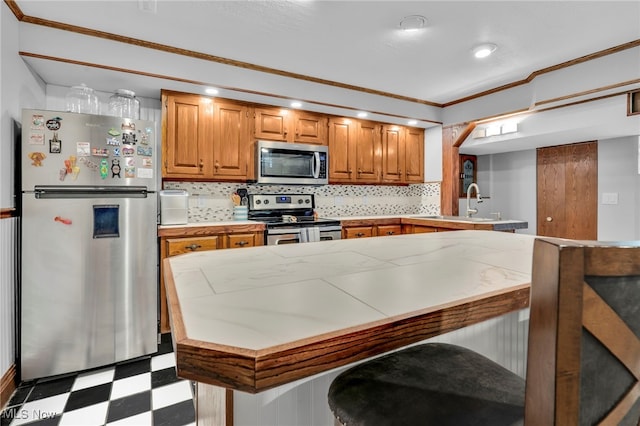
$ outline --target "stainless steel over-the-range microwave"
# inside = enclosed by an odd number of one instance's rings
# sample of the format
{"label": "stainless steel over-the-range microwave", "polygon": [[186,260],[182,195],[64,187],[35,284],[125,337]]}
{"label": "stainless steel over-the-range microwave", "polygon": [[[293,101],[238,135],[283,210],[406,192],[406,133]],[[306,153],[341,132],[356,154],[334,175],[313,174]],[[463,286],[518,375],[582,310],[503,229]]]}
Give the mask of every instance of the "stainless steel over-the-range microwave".
{"label": "stainless steel over-the-range microwave", "polygon": [[328,146],[268,141],[259,140],[256,144],[256,178],[258,183],[273,184],[288,184],[317,185],[328,184]]}

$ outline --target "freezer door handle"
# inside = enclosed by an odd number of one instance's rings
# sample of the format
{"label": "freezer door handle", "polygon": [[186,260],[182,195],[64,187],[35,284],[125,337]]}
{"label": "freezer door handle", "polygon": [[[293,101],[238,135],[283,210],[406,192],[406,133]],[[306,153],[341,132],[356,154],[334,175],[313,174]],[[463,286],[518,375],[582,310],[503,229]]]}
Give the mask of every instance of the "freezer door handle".
{"label": "freezer door handle", "polygon": [[143,186],[114,187],[110,186],[36,186],[34,189],[35,199],[42,199],[79,198],[146,198],[148,194],[147,188]]}

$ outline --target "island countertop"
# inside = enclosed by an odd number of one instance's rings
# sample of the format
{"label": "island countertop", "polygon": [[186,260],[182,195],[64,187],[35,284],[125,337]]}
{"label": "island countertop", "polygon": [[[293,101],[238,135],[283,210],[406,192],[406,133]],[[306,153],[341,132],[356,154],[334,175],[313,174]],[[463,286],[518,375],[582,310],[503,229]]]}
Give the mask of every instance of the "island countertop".
{"label": "island countertop", "polygon": [[179,376],[204,383],[254,393],[366,358],[528,306],[533,236],[489,231],[458,231],[443,233],[402,235],[380,238],[360,239],[192,253],[165,259],[165,275]]}

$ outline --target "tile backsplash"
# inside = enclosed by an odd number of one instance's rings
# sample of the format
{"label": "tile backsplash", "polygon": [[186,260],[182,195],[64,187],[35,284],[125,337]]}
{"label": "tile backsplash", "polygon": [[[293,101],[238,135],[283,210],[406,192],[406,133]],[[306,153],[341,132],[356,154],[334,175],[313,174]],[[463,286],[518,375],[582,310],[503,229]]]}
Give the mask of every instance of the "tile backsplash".
{"label": "tile backsplash", "polygon": [[230,196],[240,188],[247,188],[249,194],[286,193],[309,193],[315,195],[316,211],[320,217],[337,217],[418,214],[440,214],[440,182],[402,186],[364,185],[335,185],[313,186],[287,185],[266,185],[235,183],[203,182],[176,182],[172,181],[163,183],[164,189],[183,189],[189,193],[189,208],[188,219],[190,223],[232,220],[233,205]]}

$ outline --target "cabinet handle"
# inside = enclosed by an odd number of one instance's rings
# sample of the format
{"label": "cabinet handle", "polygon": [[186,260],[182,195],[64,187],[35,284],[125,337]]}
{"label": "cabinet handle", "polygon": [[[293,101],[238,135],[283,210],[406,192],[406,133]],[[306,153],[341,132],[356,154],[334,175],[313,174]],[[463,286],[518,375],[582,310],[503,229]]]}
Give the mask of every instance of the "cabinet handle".
{"label": "cabinet handle", "polygon": [[547,217],[546,220],[548,222],[552,222],[553,218],[551,217]]}
{"label": "cabinet handle", "polygon": [[358,173],[357,171],[358,175],[360,175],[362,174],[362,170],[360,169],[358,169]]}
{"label": "cabinet handle", "polygon": [[244,245],[250,244],[248,243],[250,242],[242,240],[244,241],[239,241],[235,243],[235,245],[239,245],[241,247],[246,246]]}
{"label": "cabinet handle", "polygon": [[216,161],[214,166],[217,172],[217,170],[218,170],[220,166],[218,161]]}
{"label": "cabinet handle", "polygon": [[351,175],[353,171],[351,170],[353,169],[349,169],[348,171],[349,175]]}
{"label": "cabinet handle", "polygon": [[365,234],[361,232],[359,232],[355,234],[357,238],[358,237],[363,237]]}
{"label": "cabinet handle", "polygon": [[387,231],[387,235],[394,235],[395,232],[393,231]]}
{"label": "cabinet handle", "polygon": [[194,244],[196,243],[192,244],[184,247],[188,250],[194,251],[202,247],[200,246],[202,245]]}
{"label": "cabinet handle", "polygon": [[199,165],[199,169],[202,170],[204,165],[203,162],[202,158],[201,160],[200,158]]}

